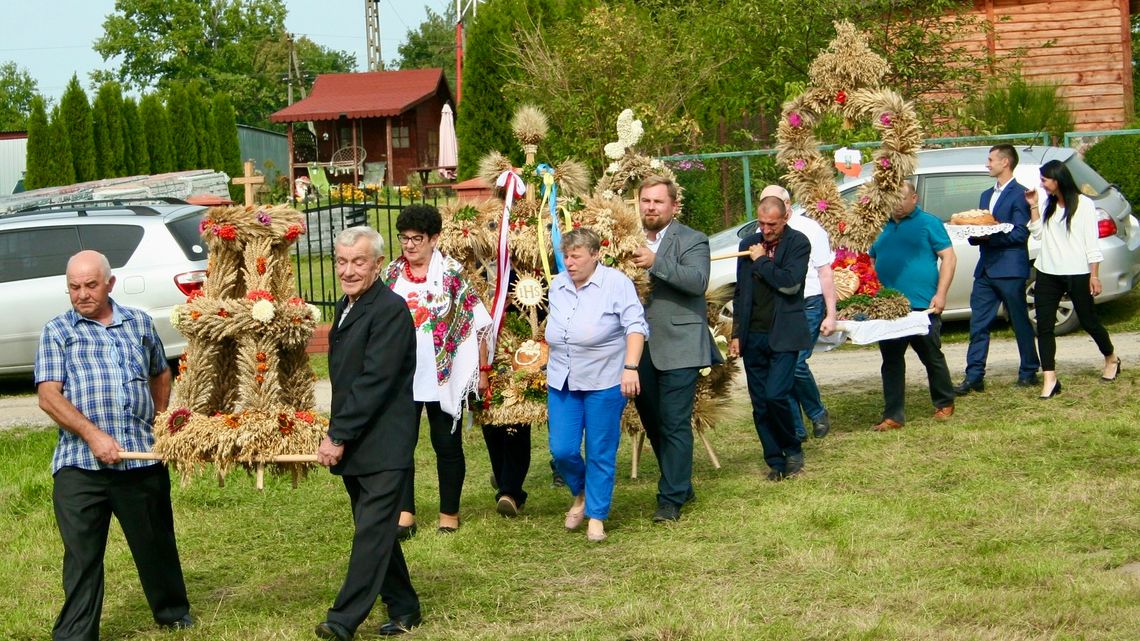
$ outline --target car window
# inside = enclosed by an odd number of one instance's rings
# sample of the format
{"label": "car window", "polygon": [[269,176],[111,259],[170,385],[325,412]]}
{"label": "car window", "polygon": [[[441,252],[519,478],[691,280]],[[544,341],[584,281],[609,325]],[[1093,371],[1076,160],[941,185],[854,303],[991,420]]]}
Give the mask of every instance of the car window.
{"label": "car window", "polygon": [[197,213],[167,222],[166,225],[188,259],[196,261],[207,259],[207,251],[206,244],[202,241],[199,226],[206,210],[204,209]]}
{"label": "car window", "polygon": [[919,206],[945,222],[954,214],[978,208],[981,193],[995,184],[994,179],[986,174],[939,174],[924,176],[920,188]]}
{"label": "car window", "polygon": [[1091,198],[1098,198],[1109,189],[1110,184],[1080,158],[1078,154],[1074,154],[1064,161],[1064,165],[1069,169],[1079,190],[1085,195]]}
{"label": "car window", "polygon": [[754,219],[749,221],[738,229],[737,236],[742,239],[756,232],[757,221]]}
{"label": "car window", "polygon": [[97,250],[106,256],[112,268],[119,268],[126,264],[138,246],[144,234],[143,228],[135,225],[84,225],[78,227],[80,241],[83,249]]}
{"label": "car window", "polygon": [[59,275],[65,275],[68,258],[80,250],[79,236],[74,226],[54,226],[43,228],[31,228],[0,232],[0,282],[8,282]]}

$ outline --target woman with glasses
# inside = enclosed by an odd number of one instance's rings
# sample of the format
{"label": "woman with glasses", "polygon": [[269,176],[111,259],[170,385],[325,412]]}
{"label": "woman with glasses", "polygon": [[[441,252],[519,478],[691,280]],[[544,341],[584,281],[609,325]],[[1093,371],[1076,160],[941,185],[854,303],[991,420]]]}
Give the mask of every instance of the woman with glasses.
{"label": "woman with glasses", "polygon": [[1048,196],[1043,212],[1039,211],[1037,190],[1026,189],[1025,197],[1030,207],[1029,232],[1042,243],[1035,265],[1037,272],[1035,295],[1038,342],[1044,381],[1040,399],[1049,399],[1061,392],[1062,386],[1056,375],[1055,359],[1056,347],[1054,330],[1059,302],[1064,295],[1069,295],[1081,326],[1093,339],[1104,358],[1102,381],[1113,382],[1121,370],[1121,360],[1116,356],[1108,333],[1097,317],[1093,300],[1103,289],[1097,274],[1104,255],[1099,249],[1097,219],[1094,202],[1080,193],[1068,168],[1059,160],[1051,160],[1040,167],[1041,184]]}
{"label": "woman with glasses", "polygon": [[[401,210],[396,223],[402,254],[387,266],[384,281],[391,289],[406,300],[416,330],[417,344],[417,366],[413,383],[413,391],[418,413],[426,406],[432,444],[436,457],[440,499],[438,531],[450,534],[458,529],[460,497],[465,475],[465,467],[460,420],[468,394],[477,389],[481,391],[488,385],[485,333],[491,324],[491,318],[476,292],[464,278],[458,261],[442,255],[437,249],[443,220],[435,206],[411,205]],[[408,539],[415,531],[414,468],[403,493],[399,525],[399,537]]]}

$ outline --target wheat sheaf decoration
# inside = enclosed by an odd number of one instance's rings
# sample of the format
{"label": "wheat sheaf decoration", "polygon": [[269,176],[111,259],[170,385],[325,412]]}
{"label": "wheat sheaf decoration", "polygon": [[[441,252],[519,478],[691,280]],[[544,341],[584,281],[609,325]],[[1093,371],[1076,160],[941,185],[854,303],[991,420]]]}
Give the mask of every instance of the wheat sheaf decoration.
{"label": "wheat sheaf decoration", "polygon": [[[917,168],[917,152],[921,145],[922,133],[914,106],[893,90],[880,86],[888,68],[884,59],[870,49],[863,34],[848,22],[836,22],[836,34],[826,50],[813,61],[809,71],[810,84],[802,94],[784,104],[777,132],[777,160],[787,167],[784,180],[808,215],[816,220],[829,232],[834,245],[865,253],[901,199],[902,182]],[[858,189],[854,202],[849,204],[842,198],[835,182],[832,162],[819,151],[820,143],[812,129],[830,112],[840,115],[848,127],[857,120],[868,119],[880,134],[881,146],[874,152],[872,178]]]}

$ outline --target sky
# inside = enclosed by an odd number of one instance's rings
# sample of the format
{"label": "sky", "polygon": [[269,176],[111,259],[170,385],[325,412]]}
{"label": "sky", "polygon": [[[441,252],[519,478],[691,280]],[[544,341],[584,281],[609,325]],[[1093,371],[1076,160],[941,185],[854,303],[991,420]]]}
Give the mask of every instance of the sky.
{"label": "sky", "polygon": [[[113,61],[105,62],[92,48],[93,42],[101,36],[104,17],[114,11],[115,0],[0,0],[5,24],[0,42],[0,63],[14,62],[37,81],[40,93],[57,103],[73,73],[77,73],[81,84],[90,92],[89,71],[114,66]],[[323,46],[356,54],[357,70],[365,70],[367,63],[365,33],[365,0],[284,0],[288,13],[285,27],[298,36],[304,35]],[[396,59],[398,46],[404,42],[407,32],[418,27],[425,17],[425,5],[440,14],[455,0],[380,0],[381,54],[387,64]]]}

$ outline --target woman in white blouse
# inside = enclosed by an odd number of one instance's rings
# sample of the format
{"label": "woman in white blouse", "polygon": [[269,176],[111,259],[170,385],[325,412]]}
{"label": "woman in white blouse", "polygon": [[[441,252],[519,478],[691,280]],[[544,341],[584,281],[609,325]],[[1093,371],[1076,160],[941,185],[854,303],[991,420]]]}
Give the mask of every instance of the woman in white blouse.
{"label": "woman in white blouse", "polygon": [[1081,326],[1093,339],[1104,358],[1103,381],[1115,381],[1121,369],[1120,359],[1116,356],[1108,333],[1096,315],[1093,298],[1103,290],[1098,276],[1099,264],[1104,260],[1098,244],[1097,218],[1094,204],[1088,197],[1081,195],[1068,168],[1057,159],[1044,164],[1040,170],[1042,185],[1048,195],[1043,212],[1039,209],[1037,191],[1032,189],[1024,193],[1030,208],[1029,232],[1042,243],[1035,265],[1037,276],[1035,292],[1038,342],[1044,380],[1040,398],[1048,399],[1061,392],[1061,383],[1057,380],[1055,363],[1056,345],[1054,332],[1058,305],[1063,295],[1069,295]]}

